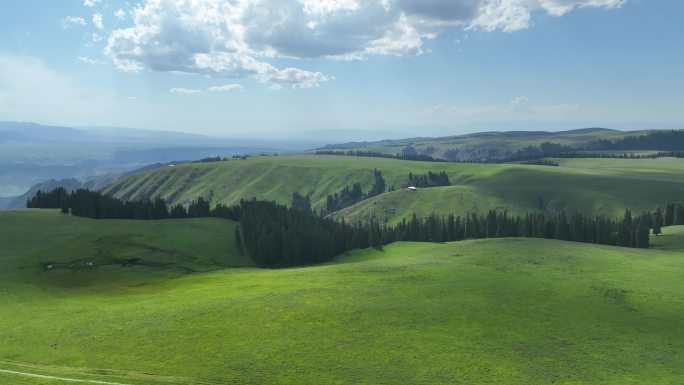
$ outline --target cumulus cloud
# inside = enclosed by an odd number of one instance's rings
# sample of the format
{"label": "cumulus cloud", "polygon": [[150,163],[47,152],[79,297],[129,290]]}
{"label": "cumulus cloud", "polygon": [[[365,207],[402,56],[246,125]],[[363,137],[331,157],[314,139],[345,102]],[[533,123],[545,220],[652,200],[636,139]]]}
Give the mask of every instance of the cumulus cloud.
{"label": "cumulus cloud", "polygon": [[196,94],[201,93],[201,90],[196,89],[178,88],[172,88],[168,91],[171,93],[178,94],[190,95],[188,94]]}
{"label": "cumulus cloud", "polygon": [[104,30],[103,17],[104,16],[100,13],[94,13],[92,16],[92,21],[94,26],[99,30]]}
{"label": "cumulus cloud", "polygon": [[101,2],[101,0],[84,0],[84,1],[83,5],[87,7],[94,7],[96,4]]}
{"label": "cumulus cloud", "polygon": [[240,91],[244,89],[243,85],[237,84],[225,84],[227,85],[216,86],[208,88],[208,91],[213,92],[221,92],[236,91]]}
{"label": "cumulus cloud", "polygon": [[112,31],[105,50],[119,70],[135,72],[146,68],[155,71],[173,71],[202,74],[217,77],[235,78],[251,76],[264,83],[299,88],[315,87],[332,78],[319,72],[298,68],[278,68],[270,63],[273,59],[329,58],[352,60],[375,55],[421,55],[425,50],[424,43],[453,28],[511,32],[531,27],[533,15],[542,14],[561,16],[577,8],[592,7],[617,8],[628,0],[327,0],[198,0],[194,1],[146,0],[130,10],[132,25]]}
{"label": "cumulus cloud", "polygon": [[122,20],[125,18],[126,14],[126,12],[122,9],[118,9],[114,14],[114,15],[117,19]]}
{"label": "cumulus cloud", "polygon": [[86,21],[82,18],[80,17],[69,16],[65,17],[60,20],[60,24],[63,29],[68,29],[72,27],[84,26],[86,25]]}

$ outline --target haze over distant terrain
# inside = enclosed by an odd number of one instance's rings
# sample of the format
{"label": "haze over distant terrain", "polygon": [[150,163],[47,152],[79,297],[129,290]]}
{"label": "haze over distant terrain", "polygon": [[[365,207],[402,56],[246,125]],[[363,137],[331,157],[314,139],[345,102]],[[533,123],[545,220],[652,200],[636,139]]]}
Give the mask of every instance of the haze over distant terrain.
{"label": "haze over distant terrain", "polygon": [[[229,139],[182,133],[120,128],[96,128],[78,129],[69,127],[45,126],[32,123],[0,122],[0,197],[17,196],[24,193],[33,185],[50,179],[73,178],[83,179],[99,175],[102,181],[110,180],[119,173],[156,163],[195,160],[210,156],[229,156],[237,154],[299,150],[323,143],[311,140],[298,142],[292,141]],[[0,208],[4,205],[0,198]]]}
{"label": "haze over distant terrain", "polygon": [[200,133],[214,136],[279,138],[321,132],[335,136],[336,130],[382,133],[373,137],[332,138],[328,141],[452,135],[480,131],[505,130],[564,130],[585,127],[609,127],[621,130],[681,128],[684,121],[684,52],[680,48],[684,27],[679,18],[684,12],[684,3],[678,1],[584,0],[507,1],[303,0],[235,2],[217,0],[188,2],[145,0],[136,3],[110,0],[77,0],[54,2],[29,0],[3,4],[0,20],[0,121],[28,121],[72,127],[115,126]]}

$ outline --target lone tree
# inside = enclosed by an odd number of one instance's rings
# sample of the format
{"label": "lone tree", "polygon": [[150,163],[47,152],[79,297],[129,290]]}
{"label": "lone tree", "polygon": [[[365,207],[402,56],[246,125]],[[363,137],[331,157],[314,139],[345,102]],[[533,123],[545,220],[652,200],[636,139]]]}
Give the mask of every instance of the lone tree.
{"label": "lone tree", "polygon": [[661,234],[664,221],[661,209],[659,206],[653,215],[652,232],[652,233],[657,236],[657,235]]}

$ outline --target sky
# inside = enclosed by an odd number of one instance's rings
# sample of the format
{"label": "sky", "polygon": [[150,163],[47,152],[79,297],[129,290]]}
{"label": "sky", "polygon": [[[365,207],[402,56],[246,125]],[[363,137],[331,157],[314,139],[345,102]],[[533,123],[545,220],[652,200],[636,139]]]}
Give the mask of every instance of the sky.
{"label": "sky", "polygon": [[436,136],[488,130],[556,130],[598,126],[621,129],[684,128],[684,2],[677,0],[159,0],[122,1],[106,0],[21,0],[0,4],[0,121],[31,121],[49,125],[129,127],[240,137],[276,137],[329,130],[356,130],[388,136]]}

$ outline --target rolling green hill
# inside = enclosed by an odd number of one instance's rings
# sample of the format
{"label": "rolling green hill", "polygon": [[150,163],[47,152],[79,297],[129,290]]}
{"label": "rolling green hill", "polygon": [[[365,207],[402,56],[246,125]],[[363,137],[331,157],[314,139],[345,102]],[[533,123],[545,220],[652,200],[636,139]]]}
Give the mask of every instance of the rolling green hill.
{"label": "rolling green hill", "polygon": [[[673,202],[683,200],[684,182],[681,176],[684,171],[684,160],[671,158],[655,159],[554,159],[561,167],[508,165],[497,165],[493,174],[444,187],[421,189],[413,193],[403,189],[369,199],[335,213],[336,218],[345,218],[352,221],[365,220],[373,216],[387,222],[394,223],[415,213],[420,216],[436,213],[441,214],[452,212],[461,215],[471,212],[482,212],[491,208],[504,209],[516,214],[540,210],[552,213],[562,211],[620,216],[626,207],[637,213],[663,204],[669,200]],[[486,169],[495,165],[480,165]]]}
{"label": "rolling green hill", "polygon": [[[111,249],[114,257],[135,255],[143,260],[187,266],[197,270],[214,270],[218,265],[245,264],[238,254],[231,252],[231,237],[220,237],[231,222],[208,219],[164,222],[94,221],[62,216],[51,211],[26,210],[0,213],[0,370],[140,385],[167,384],[331,384],[335,383],[412,384],[441,383],[483,384],[508,383],[553,384],[676,384],[684,377],[684,302],[684,273],[683,228],[669,228],[653,242],[661,249],[637,250],[536,239],[493,239],[444,244],[396,243],[381,251],[361,250],[343,256],[337,262],[312,267],[275,270],[236,268],[192,274],[163,266],[126,266],[116,263],[83,268],[45,269],[45,261],[64,262],[87,259],[107,237],[127,235],[131,240]],[[69,383],[0,372],[0,383],[53,384]]]}
{"label": "rolling green hill", "polygon": [[[186,202],[199,196],[205,197],[212,203],[233,204],[244,198],[270,199],[289,204],[293,191],[311,195],[312,202],[317,209],[324,207],[326,196],[358,181],[362,184],[364,191],[368,191],[372,184],[374,167],[382,172],[388,186],[393,184],[398,190],[359,203],[336,214],[351,220],[366,219],[373,215],[389,222],[395,222],[412,214],[426,215],[432,212],[463,214],[468,211],[479,212],[493,208],[506,209],[512,212],[527,212],[537,210],[556,212],[563,210],[594,214],[620,215],[626,207],[638,212],[658,205],[682,200],[684,159],[557,159],[561,167],[533,166],[514,164],[465,164],[405,161],[391,159],[309,155],[311,156],[263,157],[223,162],[190,164],[164,168],[118,180],[105,188],[104,192],[123,199],[133,199],[162,197],[172,204]],[[429,172],[446,171],[453,186],[425,189],[410,193],[400,188],[407,182],[409,173],[423,174]]]}
{"label": "rolling green hill", "polygon": [[[602,128],[587,128],[574,130],[556,132],[534,131],[483,132],[471,134],[433,138],[413,138],[372,142],[356,142],[326,145],[325,149],[332,150],[353,150],[377,152],[394,155],[402,151],[406,146],[411,145],[418,153],[440,158],[453,160],[452,156],[459,159],[482,158],[498,158],[527,146],[538,146],[546,141],[567,146],[582,146],[601,139],[616,140],[629,136],[637,136],[655,132],[654,130],[633,131],[629,132]],[[447,153],[452,150],[452,154]]]}
{"label": "rolling green hill", "polygon": [[214,270],[235,266],[252,266],[252,261],[234,246],[234,222],[221,219],[209,218],[158,221],[96,220],[62,215],[56,210],[23,209],[0,212],[0,225],[2,252],[0,280],[7,282],[22,282],[47,287],[83,287],[89,290],[107,290],[114,277],[126,277],[139,285],[160,278],[180,276],[193,272]]}

